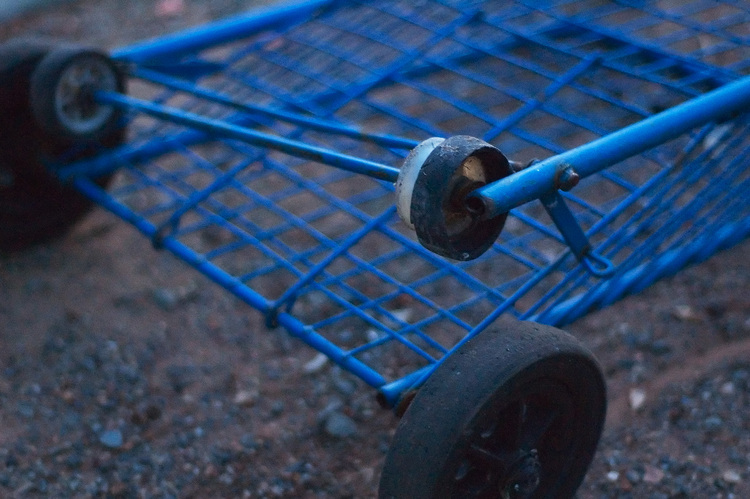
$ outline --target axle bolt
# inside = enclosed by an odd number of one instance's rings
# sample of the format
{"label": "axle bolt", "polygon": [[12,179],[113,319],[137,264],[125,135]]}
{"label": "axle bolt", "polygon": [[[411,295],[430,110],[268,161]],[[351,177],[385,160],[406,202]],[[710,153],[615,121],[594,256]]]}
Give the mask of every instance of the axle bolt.
{"label": "axle bolt", "polygon": [[569,191],[578,184],[580,180],[580,176],[571,166],[567,166],[559,173],[556,184],[558,189],[565,191]]}

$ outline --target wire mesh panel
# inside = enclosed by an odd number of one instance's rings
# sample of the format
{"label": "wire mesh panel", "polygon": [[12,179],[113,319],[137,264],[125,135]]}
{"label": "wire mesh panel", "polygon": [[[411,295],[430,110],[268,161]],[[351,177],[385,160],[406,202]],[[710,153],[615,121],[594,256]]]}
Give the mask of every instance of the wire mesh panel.
{"label": "wire mesh panel", "polygon": [[[378,386],[436,361],[493,312],[560,326],[732,243],[748,234],[750,122],[746,115],[708,125],[586,179],[564,197],[595,248],[617,267],[613,277],[597,279],[575,258],[538,201],[513,210],[499,239],[485,255],[471,262],[453,263],[425,250],[395,212],[393,184],[132,111],[128,144],[98,161],[119,167],[121,173],[103,203],[267,315],[271,324],[280,323],[358,373],[360,363],[374,371],[367,381]],[[750,72],[750,9],[745,2],[599,1],[532,2],[386,1],[330,3],[310,18],[250,31],[243,38],[174,57],[135,64],[129,93],[142,99],[217,120],[398,167],[409,150],[330,132],[301,120],[283,119],[267,109],[355,127],[363,132],[395,135],[411,141],[462,134],[484,138],[520,164],[558,154],[637,122]]]}

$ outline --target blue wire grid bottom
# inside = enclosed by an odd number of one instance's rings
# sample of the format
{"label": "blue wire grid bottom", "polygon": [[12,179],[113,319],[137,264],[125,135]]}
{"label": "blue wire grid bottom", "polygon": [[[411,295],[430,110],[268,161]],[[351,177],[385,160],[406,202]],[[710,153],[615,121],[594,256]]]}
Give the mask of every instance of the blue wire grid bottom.
{"label": "blue wire grid bottom", "polygon": [[[566,324],[740,240],[750,232],[749,122],[747,115],[704,127],[586,179],[564,197],[598,252],[615,263],[615,276],[596,279],[573,257],[538,201],[513,210],[497,243],[479,259],[463,263],[449,262],[423,249],[395,213],[393,184],[190,129],[132,112],[129,144],[102,157],[122,172],[107,195],[82,178],[77,184],[92,196],[168,248],[300,338],[324,352],[374,386],[381,386],[435,363],[490,314],[499,312],[554,325]],[[180,56],[176,61],[142,61],[139,66],[169,77],[188,78],[204,95],[171,89],[144,73],[130,83],[131,96],[398,167],[407,152],[321,132],[205,98],[204,93],[230,97],[232,101],[280,109],[418,141],[433,136],[474,135],[497,146],[511,159],[523,163],[552,156],[627,126],[750,72],[750,15],[746,2],[689,2],[563,1],[535,2],[345,2],[321,9],[316,16],[250,32],[245,38]]]}

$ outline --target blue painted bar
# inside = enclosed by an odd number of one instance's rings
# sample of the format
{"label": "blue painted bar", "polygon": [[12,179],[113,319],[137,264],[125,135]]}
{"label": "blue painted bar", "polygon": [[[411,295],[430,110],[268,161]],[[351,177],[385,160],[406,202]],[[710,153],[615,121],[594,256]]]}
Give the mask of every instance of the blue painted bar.
{"label": "blue painted bar", "polygon": [[545,194],[541,199],[543,206],[557,227],[576,258],[581,259],[589,252],[591,246],[585,234],[562,197],[558,191],[553,191]]}
{"label": "blue painted bar", "polygon": [[99,91],[96,96],[100,102],[116,105],[126,109],[134,109],[149,115],[224,138],[234,139],[258,146],[281,151],[292,156],[311,160],[348,171],[365,175],[378,179],[393,182],[397,181],[399,169],[311,145],[301,142],[256,131],[223,121],[202,116],[192,113],[112,92]]}
{"label": "blue painted bar", "polygon": [[537,198],[556,188],[556,178],[564,169],[572,167],[583,179],[603,169],[675,138],[706,123],[724,118],[750,107],[750,77],[745,77],[699,97],[695,98],[601,138],[569,151],[536,163],[519,172],[474,191],[470,196],[479,198],[485,207],[484,216],[488,218],[494,217]]}
{"label": "blue painted bar", "polygon": [[334,134],[398,149],[411,149],[417,146],[420,141],[413,140],[391,135],[383,135],[367,133],[360,130],[322,119],[248,103],[241,103],[223,94],[197,86],[191,82],[168,76],[155,71],[144,69],[136,69],[133,74],[136,77],[160,84],[166,87],[201,97],[207,100],[225,105],[232,108],[252,114],[274,118],[313,130]]}
{"label": "blue painted bar", "polygon": [[157,60],[166,57],[174,61],[182,55],[216,45],[249,36],[261,29],[280,24],[288,25],[306,19],[317,10],[331,4],[335,0],[306,0],[298,3],[275,5],[251,11],[245,14],[160,37],[116,50],[111,53],[112,58],[138,63]]}

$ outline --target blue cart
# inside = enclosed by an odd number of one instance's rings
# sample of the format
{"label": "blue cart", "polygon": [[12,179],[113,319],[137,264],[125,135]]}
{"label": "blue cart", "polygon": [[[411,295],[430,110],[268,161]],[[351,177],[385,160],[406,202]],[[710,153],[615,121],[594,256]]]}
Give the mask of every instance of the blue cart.
{"label": "blue cart", "polygon": [[605,382],[594,356],[559,327],[743,240],[750,232],[750,6],[744,1],[527,0],[507,1],[309,1],[266,9],[110,52],[41,40],[15,40],[0,47],[0,249],[13,251],[61,235],[95,203],[105,208],[263,314],[270,328],[282,328],[374,387],[379,401],[402,417],[384,466],[380,484],[381,497],[570,497],[575,493],[595,452],[606,412]]}

